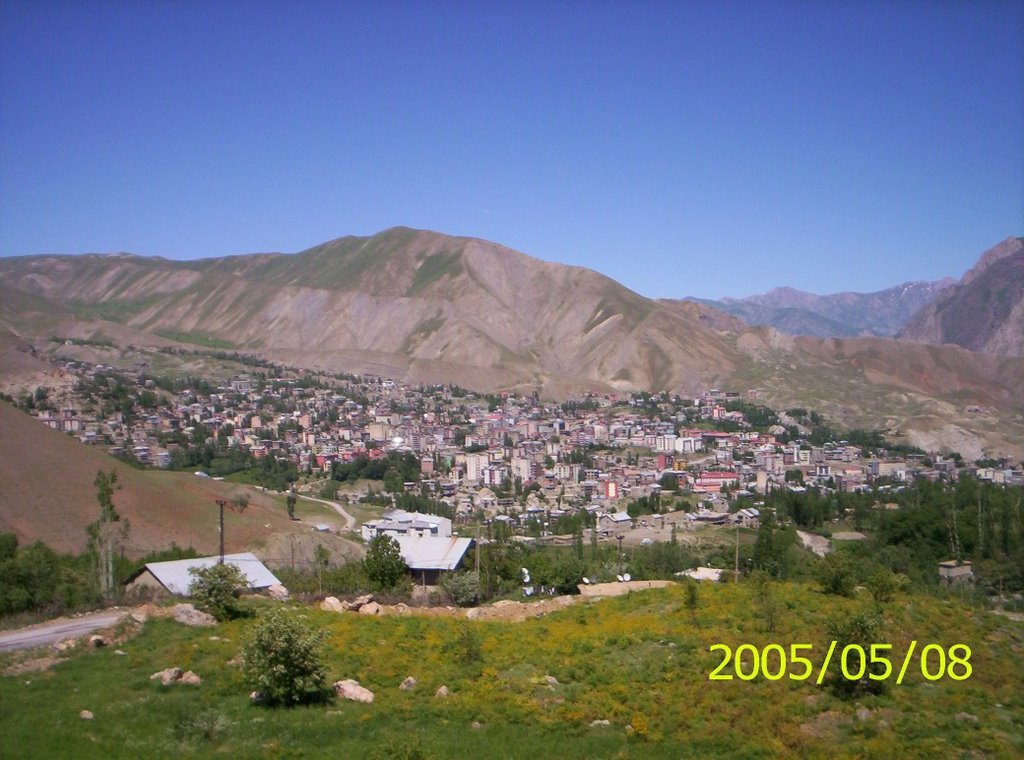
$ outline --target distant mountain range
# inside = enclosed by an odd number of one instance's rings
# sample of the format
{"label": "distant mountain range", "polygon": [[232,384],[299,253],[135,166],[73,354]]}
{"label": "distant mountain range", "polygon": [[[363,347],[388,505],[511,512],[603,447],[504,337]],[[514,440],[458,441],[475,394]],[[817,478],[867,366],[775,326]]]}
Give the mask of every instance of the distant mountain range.
{"label": "distant mountain range", "polygon": [[972,350],[1011,356],[1024,356],[1024,238],[1009,238],[985,253],[979,261],[954,287],[947,289],[919,310],[900,332],[899,338],[938,345],[948,343],[959,345]]}
{"label": "distant mountain range", "polygon": [[844,292],[828,295],[818,295],[787,287],[776,288],[766,293],[741,299],[725,298],[718,300],[689,298],[738,317],[748,324],[766,324],[790,335],[811,335],[820,337],[895,336],[915,313],[955,282],[951,277],[935,282],[908,282],[884,290],[871,293]]}
{"label": "distant mountain range", "polygon": [[[617,392],[669,390],[689,395],[716,386],[758,390],[761,398],[778,406],[808,406],[843,424],[886,429],[926,448],[952,447],[967,456],[984,451],[1024,451],[1024,361],[947,346],[937,348],[875,337],[848,339],[788,336],[771,327],[754,327],[702,302],[647,299],[595,271],[538,260],[488,241],[399,227],[368,237],[343,237],[295,254],[266,253],[179,262],[128,254],[0,258],[0,355],[12,358],[0,367],[0,388],[30,387],[46,374],[42,360],[55,350],[51,337],[101,341],[126,349],[170,346],[241,351],[300,367],[380,375],[415,382],[453,382],[480,390],[534,390],[556,399],[580,391]],[[826,303],[835,322],[857,321],[857,332],[894,330],[901,316],[940,285],[921,284],[865,295],[814,296],[780,289],[789,307],[810,313]]]}

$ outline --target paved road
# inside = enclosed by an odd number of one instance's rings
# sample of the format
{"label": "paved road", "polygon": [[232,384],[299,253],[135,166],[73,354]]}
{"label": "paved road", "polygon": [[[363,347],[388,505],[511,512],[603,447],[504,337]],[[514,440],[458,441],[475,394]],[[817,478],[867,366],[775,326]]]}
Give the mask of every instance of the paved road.
{"label": "paved road", "polygon": [[95,613],[77,618],[54,621],[0,634],[0,651],[9,651],[40,646],[72,638],[83,636],[95,630],[113,625],[124,615],[125,611]]}
{"label": "paved road", "polygon": [[343,508],[339,503],[309,496],[302,495],[299,497],[305,499],[326,505],[334,509],[346,522],[345,531],[356,531],[356,519]]}

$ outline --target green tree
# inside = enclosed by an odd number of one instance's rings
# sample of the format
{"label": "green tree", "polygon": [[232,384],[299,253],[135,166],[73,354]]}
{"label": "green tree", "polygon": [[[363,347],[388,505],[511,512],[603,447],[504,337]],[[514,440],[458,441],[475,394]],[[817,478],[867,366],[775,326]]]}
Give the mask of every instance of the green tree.
{"label": "green tree", "polygon": [[693,624],[698,626],[697,615],[697,611],[699,603],[699,595],[697,582],[691,579],[686,582],[684,589],[685,593],[685,606],[690,612]]}
{"label": "green tree", "polygon": [[837,552],[831,552],[824,557],[819,564],[817,576],[823,590],[827,593],[848,597],[852,596],[856,581],[852,564],[844,554]]}
{"label": "green tree", "polygon": [[325,700],[329,695],[323,651],[324,633],[288,616],[283,609],[273,609],[263,615],[244,640],[241,655],[242,672],[247,685],[258,693],[263,703],[270,706],[287,706]]}
{"label": "green tree", "polygon": [[323,574],[329,566],[330,562],[330,552],[324,544],[318,543],[314,549],[314,565],[316,569],[318,583],[319,593],[323,594]]}
{"label": "green tree", "polygon": [[237,566],[229,563],[219,563],[205,568],[192,568],[188,571],[194,577],[189,587],[189,593],[195,600],[198,607],[221,621],[237,617],[240,613],[237,600],[239,591],[247,587],[247,580]]}
{"label": "green tree", "polygon": [[387,534],[380,534],[372,539],[363,562],[364,570],[368,579],[378,588],[384,590],[390,590],[396,588],[401,580],[407,575],[408,568],[403,558],[397,541]]}
{"label": "green tree", "polygon": [[383,480],[384,482],[384,490],[394,494],[400,494],[404,492],[404,486],[401,474],[397,468],[390,468],[385,472]]}
{"label": "green tree", "polygon": [[286,498],[286,507],[289,518],[293,520],[295,519],[295,509],[297,501],[297,496],[294,490],[290,490]]}
{"label": "green tree", "polygon": [[120,489],[116,470],[112,469],[109,473],[99,470],[94,481],[100,510],[100,517],[88,526],[89,546],[96,559],[97,587],[103,601],[111,601],[117,592],[114,575],[114,559],[117,552],[127,537],[130,527],[128,522],[121,523],[113,501],[114,492]]}

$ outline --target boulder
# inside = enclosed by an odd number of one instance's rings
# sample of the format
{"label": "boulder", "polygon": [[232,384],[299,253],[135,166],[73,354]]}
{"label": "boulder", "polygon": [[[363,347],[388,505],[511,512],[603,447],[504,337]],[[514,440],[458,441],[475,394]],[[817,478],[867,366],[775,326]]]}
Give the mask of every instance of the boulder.
{"label": "boulder", "polygon": [[89,646],[93,648],[99,648],[107,645],[107,641],[103,636],[96,634],[89,637],[88,642]]}
{"label": "boulder", "polygon": [[199,627],[214,626],[217,622],[213,616],[197,609],[191,604],[177,604],[172,609],[172,613],[175,621],[186,625]]}
{"label": "boulder", "polygon": [[402,690],[412,690],[417,685],[417,681],[413,676],[409,676],[402,682],[399,688]]}
{"label": "boulder", "polygon": [[53,648],[58,652],[64,652],[74,648],[77,646],[77,640],[73,639],[68,639],[54,643]]}
{"label": "boulder", "polygon": [[358,611],[365,605],[373,602],[373,594],[367,594],[357,597],[349,602],[345,602],[345,608],[350,611]]}
{"label": "boulder", "polygon": [[181,679],[183,673],[180,667],[172,667],[155,673],[150,676],[150,680],[160,680],[163,686],[169,685]]}
{"label": "boulder", "polygon": [[82,710],[79,715],[80,719],[87,720],[94,720],[94,715],[91,711],[87,710]]}
{"label": "boulder", "polygon": [[187,671],[180,676],[179,682],[182,683],[197,686],[201,684],[201,679],[198,675],[191,671]]}
{"label": "boulder", "polygon": [[603,727],[611,725],[609,720],[605,719],[593,720],[589,725],[592,727]]}
{"label": "boulder", "polygon": [[254,691],[250,693],[249,697],[252,703],[256,704],[260,704],[264,701],[264,697],[262,693],[257,691]]}
{"label": "boulder", "polygon": [[554,676],[548,675],[543,676],[543,680],[546,684],[552,688],[559,685],[559,681]]}
{"label": "boulder", "polygon": [[450,693],[448,687],[445,685],[440,686],[435,693],[435,697],[440,698],[447,698]]}
{"label": "boulder", "polygon": [[977,723],[979,718],[976,715],[961,711],[955,714],[955,719],[962,722],[970,722]]}
{"label": "boulder", "polygon": [[280,584],[274,584],[269,587],[267,591],[272,598],[279,601],[287,601],[289,597],[289,592],[287,588]]}
{"label": "boulder", "polygon": [[334,682],[333,687],[337,695],[342,698],[363,703],[373,703],[375,693],[361,686],[357,681],[350,679]]}
{"label": "boulder", "polygon": [[359,607],[358,612],[363,615],[377,615],[381,614],[381,605],[376,602],[371,601]]}
{"label": "boulder", "polygon": [[346,611],[347,607],[335,597],[329,596],[322,601],[320,606],[321,610],[331,612],[338,612],[338,613]]}

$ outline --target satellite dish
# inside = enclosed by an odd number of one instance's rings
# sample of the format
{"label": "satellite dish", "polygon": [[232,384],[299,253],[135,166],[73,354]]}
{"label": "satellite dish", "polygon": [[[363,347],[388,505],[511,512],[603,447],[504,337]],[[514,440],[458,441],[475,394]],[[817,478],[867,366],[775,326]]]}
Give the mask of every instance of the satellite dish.
{"label": "satellite dish", "polygon": [[591,582],[585,575],[582,579],[583,583],[589,585]]}
{"label": "satellite dish", "polygon": [[624,580],[624,577],[621,575],[616,575],[616,579],[621,582],[625,581]]}
{"label": "satellite dish", "polygon": [[629,573],[625,573],[627,574],[624,574],[623,579],[625,582],[629,582],[631,579],[631,577]]}

